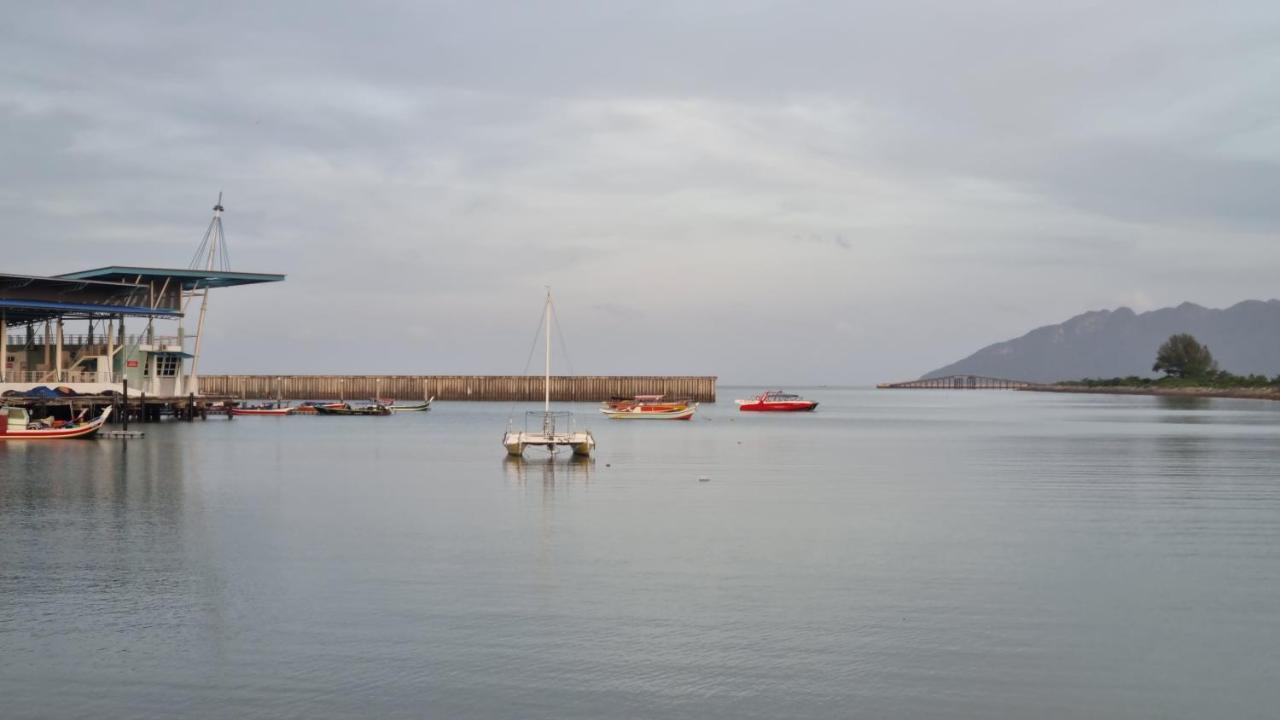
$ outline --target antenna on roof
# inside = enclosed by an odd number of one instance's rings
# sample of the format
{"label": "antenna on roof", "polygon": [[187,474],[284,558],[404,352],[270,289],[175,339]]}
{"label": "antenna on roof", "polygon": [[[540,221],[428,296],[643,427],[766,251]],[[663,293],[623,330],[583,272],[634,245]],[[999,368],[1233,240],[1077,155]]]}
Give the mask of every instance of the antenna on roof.
{"label": "antenna on roof", "polygon": [[[200,245],[188,267],[193,270],[218,271],[225,272],[230,271],[230,263],[222,227],[221,216],[224,211],[222,203],[222,191],[219,191],[218,200],[213,209],[213,216]],[[201,301],[195,336],[190,375],[193,387],[198,388],[198,368],[203,330],[208,304],[209,285],[207,281],[203,286],[198,282],[185,292],[187,296],[183,303],[183,310],[198,295]]]}
{"label": "antenna on roof", "polygon": [[226,244],[221,221],[221,216],[225,209],[222,204],[222,194],[220,190],[217,203],[213,208],[213,216],[201,242],[188,266],[189,269],[194,269],[226,271],[230,270],[229,254],[226,248]]}

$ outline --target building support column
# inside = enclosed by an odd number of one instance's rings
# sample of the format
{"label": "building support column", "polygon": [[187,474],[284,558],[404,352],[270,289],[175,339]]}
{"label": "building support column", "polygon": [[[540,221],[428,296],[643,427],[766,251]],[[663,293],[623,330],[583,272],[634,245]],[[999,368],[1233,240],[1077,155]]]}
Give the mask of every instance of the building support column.
{"label": "building support column", "polygon": [[44,324],[44,336],[43,351],[44,360],[43,365],[46,372],[51,367],[51,328],[50,321],[46,320]]}
{"label": "building support column", "polygon": [[180,356],[177,360],[177,367],[174,378],[174,388],[173,397],[181,397],[186,393],[183,373],[184,369],[182,359]]}
{"label": "building support column", "polygon": [[[115,377],[115,347],[114,318],[108,318],[106,326],[107,354],[107,366],[105,369],[108,374],[107,378],[107,382],[114,383]],[[100,373],[103,369],[99,368]]]}
{"label": "building support column", "polygon": [[56,369],[55,382],[59,383],[63,382],[63,330],[64,324],[62,318],[59,318],[56,323],[56,328],[55,369]]}
{"label": "building support column", "polygon": [[0,310],[0,382],[7,382],[8,378],[8,357],[7,314],[5,310]]}

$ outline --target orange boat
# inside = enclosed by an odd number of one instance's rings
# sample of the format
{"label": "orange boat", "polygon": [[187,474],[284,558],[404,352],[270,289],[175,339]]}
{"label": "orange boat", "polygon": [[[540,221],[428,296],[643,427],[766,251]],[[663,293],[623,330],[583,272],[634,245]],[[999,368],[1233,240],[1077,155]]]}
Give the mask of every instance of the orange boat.
{"label": "orange boat", "polygon": [[602,404],[601,413],[612,419],[659,419],[690,420],[698,405],[688,400],[664,400],[662,395],[639,395],[632,398],[612,398]]}
{"label": "orange boat", "polygon": [[638,408],[645,412],[672,412],[689,408],[692,402],[686,399],[672,400],[664,400],[665,395],[638,395],[630,398],[614,397],[602,403],[605,408],[612,411],[626,411]]}

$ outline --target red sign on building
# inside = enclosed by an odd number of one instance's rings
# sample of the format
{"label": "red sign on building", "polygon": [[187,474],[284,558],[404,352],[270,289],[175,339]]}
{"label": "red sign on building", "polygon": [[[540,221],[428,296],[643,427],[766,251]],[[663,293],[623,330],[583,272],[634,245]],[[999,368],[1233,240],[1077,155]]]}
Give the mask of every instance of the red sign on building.
{"label": "red sign on building", "polygon": [[131,368],[138,367],[138,361],[136,360],[129,360],[126,362],[126,366]]}

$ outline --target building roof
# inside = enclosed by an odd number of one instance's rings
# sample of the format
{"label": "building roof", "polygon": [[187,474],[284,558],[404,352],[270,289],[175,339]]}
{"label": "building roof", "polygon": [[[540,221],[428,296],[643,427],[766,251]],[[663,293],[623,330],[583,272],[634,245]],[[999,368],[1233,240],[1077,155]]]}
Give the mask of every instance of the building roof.
{"label": "building roof", "polygon": [[128,266],[110,266],[64,274],[55,277],[67,279],[110,281],[131,283],[169,280],[180,284],[184,290],[207,288],[214,288],[283,281],[286,276],[282,274],[254,273],[192,269],[155,268]]}
{"label": "building roof", "polygon": [[6,325],[19,324],[62,316],[119,315],[166,317],[179,317],[183,314],[177,310],[162,308],[150,308],[145,306],[119,305],[100,303],[80,303],[60,301],[28,300],[0,298],[0,309],[4,310]]}
{"label": "building roof", "polygon": [[147,287],[129,283],[5,274],[0,274],[0,308],[4,311],[6,324],[11,325],[71,315],[79,316],[114,315],[171,316],[181,314],[173,309],[149,307]]}

